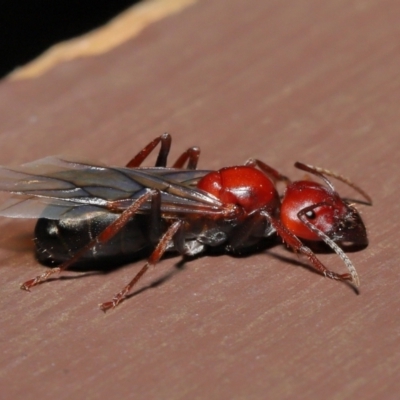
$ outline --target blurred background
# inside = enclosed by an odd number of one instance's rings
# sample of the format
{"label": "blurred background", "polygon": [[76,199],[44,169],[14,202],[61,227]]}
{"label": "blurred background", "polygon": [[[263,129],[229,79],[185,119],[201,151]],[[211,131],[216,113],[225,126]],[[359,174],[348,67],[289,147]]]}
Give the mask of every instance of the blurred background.
{"label": "blurred background", "polygon": [[0,18],[0,78],[5,76],[16,68],[29,62],[54,44],[80,35],[96,28],[106,23],[122,11],[141,1],[138,0],[39,0],[33,1],[9,0],[1,7]]}

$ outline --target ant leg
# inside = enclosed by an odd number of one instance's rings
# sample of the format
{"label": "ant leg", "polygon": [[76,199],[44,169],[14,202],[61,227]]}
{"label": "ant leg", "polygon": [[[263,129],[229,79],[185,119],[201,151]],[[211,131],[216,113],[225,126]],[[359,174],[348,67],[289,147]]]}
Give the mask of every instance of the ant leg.
{"label": "ant leg", "polygon": [[[30,291],[30,288],[47,280],[52,275],[57,274],[67,269],[76,262],[88,251],[98,244],[102,244],[108,241],[123,228],[126,224],[136,213],[143,204],[155,198],[157,203],[157,198],[159,195],[159,191],[149,191],[140,197],[130,206],[122,212],[118,218],[104,229],[97,237],[92,240],[81,249],[72,257],[68,260],[64,262],[57,267],[53,268],[38,276],[25,282],[21,285],[21,289]],[[110,211],[119,212],[118,200],[114,202],[109,202],[109,207]]]}
{"label": "ant leg", "polygon": [[200,148],[194,146],[185,151],[176,161],[173,165],[173,168],[183,168],[184,165],[187,161],[187,169],[190,170],[195,170],[197,167],[197,165],[200,153]]}
{"label": "ant leg", "polygon": [[150,221],[148,227],[148,234],[150,242],[155,245],[157,244],[162,234],[162,230],[161,223],[162,220],[161,215],[161,194],[159,190],[157,190],[152,197],[151,202],[151,207],[149,217],[150,215]]}
{"label": "ant leg", "polygon": [[255,167],[256,166],[269,177],[272,179],[274,183],[281,182],[283,182],[287,185],[291,183],[291,180],[260,160],[256,159],[250,159],[244,164],[247,166],[251,166]]}
{"label": "ant leg", "polygon": [[166,167],[168,154],[169,154],[171,143],[171,137],[169,133],[165,133],[155,139],[151,142],[126,164],[126,167],[130,168],[134,168],[139,167],[157,145],[161,143],[160,151],[159,152],[156,163],[155,167]]}
{"label": "ant leg", "polygon": [[[277,233],[285,243],[295,251],[305,255],[309,260],[311,264],[315,269],[323,274],[327,277],[331,279],[345,281],[351,281],[358,288],[359,280],[357,274],[348,273],[344,274],[338,274],[326,268],[323,264],[312,251],[311,249],[306,246],[277,219],[273,216],[271,212],[266,210],[262,210],[260,214],[265,216],[270,222],[275,229]],[[348,267],[347,263],[345,262],[346,266]],[[351,268],[349,272],[352,272]],[[353,266],[354,272],[355,270]]]}
{"label": "ant leg", "polygon": [[155,249],[152,253],[148,259],[146,263],[142,268],[128,284],[119,292],[115,295],[111,301],[105,302],[100,304],[99,306],[102,311],[106,311],[111,308],[114,308],[126,298],[134,286],[147,271],[151,267],[149,266],[154,266],[158,262],[165,252],[169,243],[170,243],[176,233],[182,225],[182,221],[178,220],[173,223],[168,229],[162,237],[158,243]]}

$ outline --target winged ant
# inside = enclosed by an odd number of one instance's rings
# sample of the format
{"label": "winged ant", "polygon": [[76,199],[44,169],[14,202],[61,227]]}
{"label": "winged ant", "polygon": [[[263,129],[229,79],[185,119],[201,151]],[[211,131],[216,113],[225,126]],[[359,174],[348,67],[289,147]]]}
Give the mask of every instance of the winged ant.
{"label": "winged ant", "polygon": [[[56,266],[22,284],[21,288],[28,291],[34,286],[80,262],[124,254],[134,254],[146,246],[152,246],[153,250],[146,263],[128,284],[110,300],[99,305],[103,311],[114,308],[127,297],[135,285],[150,267],[158,262],[165,252],[174,251],[184,255],[194,256],[205,251],[207,247],[224,246],[228,251],[244,249],[271,235],[277,235],[295,252],[305,255],[313,268],[331,279],[351,282],[355,287],[359,286],[359,278],[351,261],[337,243],[350,242],[362,245],[368,245],[366,230],[360,215],[352,203],[338,194],[328,177],[344,182],[365,198],[364,204],[372,205],[371,197],[347,178],[327,170],[296,162],[295,167],[320,179],[322,183],[309,180],[292,181],[260,160],[252,159],[242,165],[223,168],[217,171],[196,170],[200,152],[199,147],[192,147],[183,153],[171,167],[166,167],[172,137],[165,133],[152,141],[123,168],[118,168],[67,161],[59,158],[51,157],[23,165],[19,170],[0,168],[0,190],[12,193],[14,197],[0,210],[0,215],[19,218],[39,218],[35,230],[35,242],[39,261],[50,261]],[[328,269],[303,241],[324,241],[342,259],[349,273],[339,274]],[[160,148],[155,167],[141,167],[142,163],[159,143]],[[282,196],[278,192],[276,186],[280,181],[287,186]]]}

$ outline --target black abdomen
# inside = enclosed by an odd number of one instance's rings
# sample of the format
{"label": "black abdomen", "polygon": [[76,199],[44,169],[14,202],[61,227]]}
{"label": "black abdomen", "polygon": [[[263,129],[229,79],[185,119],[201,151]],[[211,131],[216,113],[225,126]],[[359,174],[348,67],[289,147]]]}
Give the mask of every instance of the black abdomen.
{"label": "black abdomen", "polygon": [[[58,220],[54,220],[42,218],[38,220],[35,229],[35,242],[37,259],[42,263],[48,265],[56,265],[71,258],[74,254],[99,235],[102,231],[119,217],[119,214],[115,214],[107,212],[86,213],[72,217]],[[137,215],[125,225],[121,230],[107,242],[102,244],[97,244],[84,255],[78,264],[87,263],[95,263],[112,259],[118,262],[118,260],[133,258],[140,251],[152,245],[148,240],[147,228],[148,226],[148,219],[146,215]]]}

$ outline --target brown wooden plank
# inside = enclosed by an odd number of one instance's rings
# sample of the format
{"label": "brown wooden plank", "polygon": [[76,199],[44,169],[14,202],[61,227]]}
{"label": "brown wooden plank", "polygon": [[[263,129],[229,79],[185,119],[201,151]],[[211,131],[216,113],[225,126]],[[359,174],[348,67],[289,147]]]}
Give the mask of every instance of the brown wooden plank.
{"label": "brown wooden plank", "polygon": [[[106,316],[97,309],[97,304],[108,299],[144,265],[141,261],[109,273],[55,281],[24,293],[18,290],[18,284],[43,270],[33,258],[31,238],[33,222],[1,219],[0,255],[2,276],[0,381],[4,398],[45,399],[95,398],[246,399],[272,398],[395,399],[400,391],[400,303],[398,294],[399,158],[400,115],[398,111],[400,54],[398,42],[400,2],[389,0],[319,2],[314,0],[284,2],[256,0],[252,2],[205,0],[148,27],[138,36],[102,56],[65,62],[35,80],[3,81],[0,87],[0,165],[16,165],[52,154],[61,154],[123,166],[148,141],[167,130],[174,136],[172,159],[189,146],[198,145],[202,148],[200,167],[213,168],[239,164],[251,156],[263,159],[286,175],[301,177],[291,165],[297,160],[329,168],[349,176],[373,196],[373,208],[361,207],[370,235],[370,247],[350,255],[361,277],[361,291],[359,295],[345,285],[321,277],[298,264],[296,257],[280,245],[244,259],[227,256],[198,258],[177,270],[178,257],[164,260],[140,282],[137,295]],[[344,268],[338,258],[330,253],[319,256],[336,271]]]}

